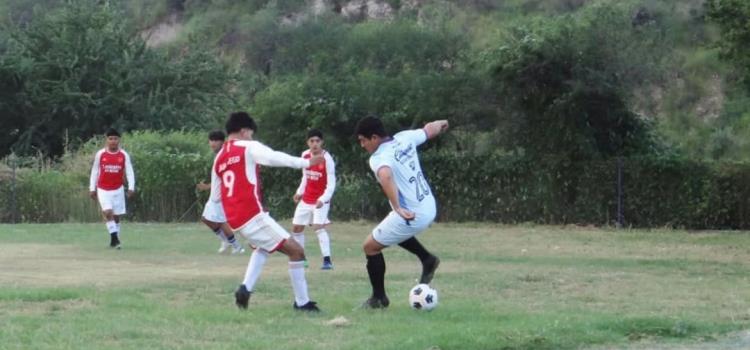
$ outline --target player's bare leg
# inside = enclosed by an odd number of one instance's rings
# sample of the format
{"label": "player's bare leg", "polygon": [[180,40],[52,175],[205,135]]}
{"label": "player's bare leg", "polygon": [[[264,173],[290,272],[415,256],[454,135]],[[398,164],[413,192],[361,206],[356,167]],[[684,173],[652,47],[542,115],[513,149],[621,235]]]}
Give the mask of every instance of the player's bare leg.
{"label": "player's bare leg", "polygon": [[307,284],[305,276],[304,261],[305,257],[304,250],[295,240],[285,240],[283,244],[278,250],[289,257],[289,273],[295,297],[295,301],[293,305],[294,309],[300,311],[320,311],[315,302],[309,299]]}
{"label": "player's bare leg", "polygon": [[321,268],[323,270],[333,270],[333,265],[331,259],[330,238],[326,228],[327,225],[314,224],[313,227],[317,235],[323,261]]}
{"label": "player's bare leg", "polygon": [[400,246],[411,253],[417,256],[420,260],[422,264],[422,272],[419,283],[428,284],[432,281],[435,272],[440,263],[440,259],[436,256],[427,251],[421,243],[414,237],[412,237],[398,244]]}
{"label": "player's bare leg", "polygon": [[386,270],[386,266],[384,257],[382,251],[386,246],[382,245],[373,238],[372,234],[369,234],[363,244],[363,248],[367,261],[367,268],[368,274],[372,288],[372,295],[361,305],[366,308],[386,308],[389,304],[389,300],[386,294],[384,284],[384,278]]}
{"label": "player's bare leg", "polygon": [[237,240],[233,232],[227,223],[219,223],[208,220],[202,217],[201,220],[204,224],[212,230],[217,237],[222,243],[218,251],[220,253],[224,253],[229,246],[233,247],[232,248],[232,254],[237,254],[244,253],[244,249],[241,245]]}

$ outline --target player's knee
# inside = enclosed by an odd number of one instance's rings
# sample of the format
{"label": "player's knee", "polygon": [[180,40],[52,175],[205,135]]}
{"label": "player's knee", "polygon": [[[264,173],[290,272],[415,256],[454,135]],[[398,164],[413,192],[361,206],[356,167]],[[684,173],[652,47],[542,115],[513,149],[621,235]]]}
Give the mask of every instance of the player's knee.
{"label": "player's knee", "polygon": [[300,225],[294,225],[292,229],[293,233],[297,234],[302,233],[303,233],[304,229],[304,226]]}

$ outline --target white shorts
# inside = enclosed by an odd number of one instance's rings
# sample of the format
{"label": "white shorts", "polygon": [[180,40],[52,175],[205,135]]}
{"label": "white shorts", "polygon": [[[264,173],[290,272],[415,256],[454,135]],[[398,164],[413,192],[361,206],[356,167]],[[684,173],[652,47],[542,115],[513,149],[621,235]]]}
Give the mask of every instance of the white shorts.
{"label": "white shorts", "polygon": [[113,210],[112,211],[114,215],[124,215],[126,212],[126,205],[125,200],[124,187],[120,187],[119,189],[113,190],[104,190],[97,187],[97,198],[101,208],[102,212],[109,210]]}
{"label": "white shorts", "polygon": [[209,199],[206,203],[202,215],[203,218],[209,221],[217,223],[224,223],[227,221],[221,202],[215,202]]}
{"label": "white shorts", "polygon": [[372,232],[374,240],[385,246],[395,245],[419,234],[428,228],[433,222],[435,217],[435,213],[416,213],[415,218],[408,222],[393,210],[375,228]]}
{"label": "white shorts", "polygon": [[304,226],[312,224],[317,225],[325,225],[329,224],[328,215],[330,208],[330,202],[324,203],[322,207],[316,209],[316,204],[309,204],[300,200],[295,210],[293,220],[293,225],[299,225]]}
{"label": "white shorts", "polygon": [[283,228],[266,212],[259,214],[247,224],[240,229],[235,231],[244,237],[254,247],[263,249],[271,253],[281,247],[286,240],[290,238],[290,234]]}

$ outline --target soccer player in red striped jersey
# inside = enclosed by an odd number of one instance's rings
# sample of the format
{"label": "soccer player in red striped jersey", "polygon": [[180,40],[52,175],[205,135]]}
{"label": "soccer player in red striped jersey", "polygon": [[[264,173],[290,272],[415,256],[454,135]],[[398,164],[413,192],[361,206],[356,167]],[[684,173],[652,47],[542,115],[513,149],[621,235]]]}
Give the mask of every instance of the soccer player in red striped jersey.
{"label": "soccer player in red striped jersey", "polygon": [[118,235],[121,231],[120,226],[120,216],[126,213],[125,197],[123,177],[127,178],[129,189],[127,193],[128,199],[135,194],[135,178],[130,156],[119,145],[121,135],[114,129],[109,129],[106,133],[106,147],[98,151],[95,155],[90,177],[90,197],[99,202],[107,229],[110,234],[110,247],[120,249],[121,245]]}
{"label": "soccer player in red striped jersey", "polygon": [[323,135],[321,131],[316,129],[311,129],[308,133],[306,142],[309,149],[303,152],[301,157],[307,159],[315,155],[322,155],[325,159],[324,163],[303,169],[301,183],[292,199],[297,203],[293,219],[293,237],[304,249],[304,230],[306,225],[312,225],[317,235],[323,261],[321,269],[328,270],[334,268],[331,259],[330,238],[326,228],[330,223],[328,216],[331,198],[334,192],[336,183],[335,172],[335,164],[331,155],[323,149]]}
{"label": "soccer player in red striped jersey", "polygon": [[290,238],[290,234],[285,230],[263,209],[260,199],[262,195],[257,165],[280,167],[305,168],[325,162],[323,156],[314,156],[309,159],[298,158],[272,149],[252,139],[257,127],[253,119],[246,112],[237,112],[231,114],[226,124],[228,138],[217,155],[212,168],[211,201],[221,202],[230,228],[247,239],[256,249],[251,256],[243,282],[235,292],[235,302],[238,307],[246,310],[251,293],[269,254],[277,250],[289,257],[288,268],[295,300],[292,308],[301,311],[319,311],[315,301],[309,299],[304,267],[304,250],[296,241]]}

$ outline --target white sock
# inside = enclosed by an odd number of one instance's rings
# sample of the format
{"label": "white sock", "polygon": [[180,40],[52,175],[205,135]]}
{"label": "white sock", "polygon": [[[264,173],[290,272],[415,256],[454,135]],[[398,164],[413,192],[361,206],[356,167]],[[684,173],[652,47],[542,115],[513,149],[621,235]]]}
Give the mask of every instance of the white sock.
{"label": "white sock", "polygon": [[232,236],[231,238],[227,238],[227,242],[236,250],[242,249],[241,248],[241,246],[239,242],[237,241],[236,236]]}
{"label": "white sock", "polygon": [[226,236],[222,228],[219,228],[213,232],[216,234],[217,238],[224,242],[226,242],[228,243]]}
{"label": "white sock", "polygon": [[305,243],[305,237],[303,232],[301,233],[292,233],[292,236],[294,239],[303,249],[304,251]]}
{"label": "white sock", "polygon": [[115,223],[116,227],[116,232],[121,233],[121,230],[120,223],[117,222]]}
{"label": "white sock", "polygon": [[264,250],[260,249],[255,249],[251,255],[248,265],[243,283],[248,291],[253,291],[255,285],[262,271],[262,269],[269,255],[269,253]]}
{"label": "white sock", "polygon": [[324,257],[328,256],[329,257],[331,256],[330,241],[329,235],[327,231],[323,228],[320,229],[316,231],[316,235],[317,234],[320,247],[322,256]]}
{"label": "white sock", "polygon": [[106,222],[106,226],[109,233],[112,234],[118,232],[117,225],[115,222],[116,221],[111,220]]}
{"label": "white sock", "polygon": [[306,304],[310,301],[308,294],[307,283],[305,277],[304,261],[289,261],[289,273],[295,297],[295,301],[298,306],[302,306]]}

